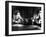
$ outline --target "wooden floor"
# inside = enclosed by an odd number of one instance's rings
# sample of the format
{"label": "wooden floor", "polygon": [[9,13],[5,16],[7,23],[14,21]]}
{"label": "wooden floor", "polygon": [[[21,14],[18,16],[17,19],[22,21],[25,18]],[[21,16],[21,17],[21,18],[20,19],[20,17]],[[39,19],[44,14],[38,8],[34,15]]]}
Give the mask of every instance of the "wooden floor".
{"label": "wooden floor", "polygon": [[23,26],[19,27],[21,26],[17,27],[19,26],[12,26],[12,31],[17,31],[28,30],[40,30],[40,27],[36,25],[31,25],[27,26],[25,25]]}

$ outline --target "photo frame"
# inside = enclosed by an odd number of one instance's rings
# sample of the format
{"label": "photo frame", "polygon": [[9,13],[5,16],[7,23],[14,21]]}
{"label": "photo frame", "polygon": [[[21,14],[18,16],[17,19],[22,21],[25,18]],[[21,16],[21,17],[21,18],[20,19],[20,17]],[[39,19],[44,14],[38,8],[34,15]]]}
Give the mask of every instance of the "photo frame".
{"label": "photo frame", "polygon": [[[6,1],[5,4],[5,35],[7,36],[11,36],[22,35],[26,35],[39,34],[44,34],[45,32],[45,4],[43,3],[30,2],[24,2],[12,1]],[[19,17],[18,21],[16,21],[18,16],[18,19]],[[40,17],[40,19],[38,21],[37,19]],[[20,21],[21,19],[21,23]],[[16,20],[15,21],[15,19],[16,19]],[[29,26],[29,27],[28,28],[28,26]]]}

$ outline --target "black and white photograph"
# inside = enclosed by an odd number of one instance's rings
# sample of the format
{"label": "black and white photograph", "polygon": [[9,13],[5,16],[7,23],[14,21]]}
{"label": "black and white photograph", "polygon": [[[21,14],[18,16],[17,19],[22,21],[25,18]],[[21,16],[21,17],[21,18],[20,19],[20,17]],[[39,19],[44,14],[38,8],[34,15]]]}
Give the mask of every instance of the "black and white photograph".
{"label": "black and white photograph", "polygon": [[12,6],[12,31],[16,31],[23,30],[40,30],[41,28],[41,19],[40,15],[41,11],[40,13],[41,10],[41,7],[32,7],[20,6]]}
{"label": "black and white photograph", "polygon": [[[31,3],[27,2],[18,2],[12,1],[14,2],[9,1],[11,2],[6,1],[6,24],[7,22],[6,29],[6,34],[9,35],[13,35],[26,34],[35,34],[39,33],[37,34],[44,33],[44,18],[45,20],[44,15],[44,3],[35,3],[31,2],[33,3],[29,2]],[[7,34],[7,32],[8,32],[8,33]]]}

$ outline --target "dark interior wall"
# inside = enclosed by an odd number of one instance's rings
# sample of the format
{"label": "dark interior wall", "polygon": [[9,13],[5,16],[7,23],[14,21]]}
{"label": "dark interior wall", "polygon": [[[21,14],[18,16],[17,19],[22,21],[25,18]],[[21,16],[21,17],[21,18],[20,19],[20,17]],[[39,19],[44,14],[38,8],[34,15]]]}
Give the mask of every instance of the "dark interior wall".
{"label": "dark interior wall", "polygon": [[30,18],[34,15],[32,14],[38,14],[40,12],[38,11],[42,9],[39,7],[31,7],[19,6],[12,6],[12,14],[14,14],[16,10],[20,10],[19,11],[22,17],[29,18]]}

